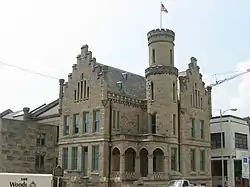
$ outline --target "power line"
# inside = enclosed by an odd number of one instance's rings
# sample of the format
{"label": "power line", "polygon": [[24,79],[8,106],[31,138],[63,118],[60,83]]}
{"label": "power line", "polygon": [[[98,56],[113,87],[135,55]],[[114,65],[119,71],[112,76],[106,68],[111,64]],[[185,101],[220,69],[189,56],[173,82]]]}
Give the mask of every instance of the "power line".
{"label": "power line", "polygon": [[45,77],[50,78],[56,80],[54,79],[59,80],[58,78],[45,74],[44,74],[34,71],[27,69],[17,66],[11,64],[5,63],[1,61],[0,62],[1,65],[11,67],[22,71],[34,74]]}

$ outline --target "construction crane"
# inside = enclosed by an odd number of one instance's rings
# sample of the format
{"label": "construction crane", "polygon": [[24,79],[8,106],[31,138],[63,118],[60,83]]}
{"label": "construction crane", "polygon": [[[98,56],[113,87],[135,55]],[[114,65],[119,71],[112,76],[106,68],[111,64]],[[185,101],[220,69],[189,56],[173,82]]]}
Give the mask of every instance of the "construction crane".
{"label": "construction crane", "polygon": [[[250,71],[250,69],[247,69],[247,70],[236,74],[227,78],[220,80],[215,80],[217,81],[213,84],[210,84],[209,87],[213,87],[221,84],[228,81],[243,75],[249,73]],[[216,77],[216,74],[215,75]]]}

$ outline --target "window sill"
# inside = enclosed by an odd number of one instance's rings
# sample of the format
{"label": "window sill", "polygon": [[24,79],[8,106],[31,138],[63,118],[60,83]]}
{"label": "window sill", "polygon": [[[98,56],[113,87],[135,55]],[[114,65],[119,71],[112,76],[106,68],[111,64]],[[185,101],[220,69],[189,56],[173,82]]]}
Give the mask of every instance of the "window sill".
{"label": "window sill", "polygon": [[204,171],[200,171],[199,174],[202,175],[206,175],[206,172]]}
{"label": "window sill", "polygon": [[196,172],[195,171],[191,171],[190,174],[191,175],[196,175]]}
{"label": "window sill", "polygon": [[99,172],[97,171],[93,171],[89,174],[94,175],[99,175]]}

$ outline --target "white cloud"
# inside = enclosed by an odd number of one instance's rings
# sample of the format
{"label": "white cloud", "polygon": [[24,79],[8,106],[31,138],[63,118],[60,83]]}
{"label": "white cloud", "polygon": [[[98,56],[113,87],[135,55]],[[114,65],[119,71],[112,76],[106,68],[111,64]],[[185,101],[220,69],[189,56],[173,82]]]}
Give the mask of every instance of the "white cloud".
{"label": "white cloud", "polygon": [[[250,89],[249,91],[250,85],[250,73],[248,73],[246,74],[241,76],[240,81],[240,82],[236,88],[235,89],[237,89],[237,94],[236,96],[231,98],[230,101],[230,107],[233,108],[237,108],[238,110],[237,114],[238,113],[242,116],[249,116],[250,106]],[[237,66],[237,71],[242,72],[247,71],[245,70],[250,69],[250,60],[247,61],[238,63]],[[235,88],[231,88],[233,89]]]}

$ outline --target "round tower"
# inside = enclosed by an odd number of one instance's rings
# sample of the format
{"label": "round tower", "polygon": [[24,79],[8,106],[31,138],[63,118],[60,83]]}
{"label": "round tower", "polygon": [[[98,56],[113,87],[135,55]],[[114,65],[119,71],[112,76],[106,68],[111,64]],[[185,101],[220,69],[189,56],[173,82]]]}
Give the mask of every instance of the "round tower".
{"label": "round tower", "polygon": [[161,134],[170,136],[177,137],[178,133],[178,108],[177,87],[178,69],[174,65],[174,46],[175,34],[172,30],[166,29],[158,29],[150,31],[147,35],[148,37],[149,57],[149,67],[145,71],[145,76],[147,80],[147,107],[149,115],[148,123],[149,127],[149,131],[153,134]]}

